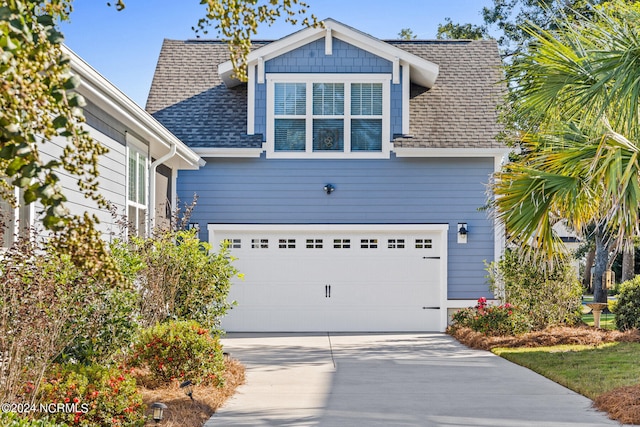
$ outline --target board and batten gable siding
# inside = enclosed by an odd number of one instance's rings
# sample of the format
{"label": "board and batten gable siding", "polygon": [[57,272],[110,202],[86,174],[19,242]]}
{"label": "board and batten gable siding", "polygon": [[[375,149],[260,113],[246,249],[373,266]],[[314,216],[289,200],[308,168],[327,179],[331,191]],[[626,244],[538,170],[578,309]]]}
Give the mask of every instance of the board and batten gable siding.
{"label": "board and batten gable siding", "polygon": [[[354,74],[358,73],[367,74],[392,74],[393,64],[389,61],[364,50],[351,45],[334,37],[332,55],[325,55],[325,43],[323,38],[288,52],[265,62],[265,73],[293,73],[300,74],[307,73]],[[266,135],[266,122],[267,108],[266,83],[258,84],[256,78],[255,89],[255,133]],[[389,138],[392,139],[393,135],[402,133],[402,84],[391,84],[391,125]]]}
{"label": "board and batten gable siding", "polygon": [[[244,224],[449,224],[448,245],[448,299],[475,299],[482,295],[488,295],[484,262],[494,260],[494,222],[480,208],[486,204],[485,187],[494,168],[494,158],[392,158],[388,160],[264,159],[264,155],[258,159],[234,158],[206,159],[207,165],[198,171],[181,171],[177,187],[179,200],[189,202],[197,193],[198,202],[191,218],[192,222],[199,224],[202,239],[207,240],[207,223]],[[457,244],[457,222],[468,223],[469,233],[467,244]],[[335,191],[328,196],[322,188],[329,183],[335,186]]]}

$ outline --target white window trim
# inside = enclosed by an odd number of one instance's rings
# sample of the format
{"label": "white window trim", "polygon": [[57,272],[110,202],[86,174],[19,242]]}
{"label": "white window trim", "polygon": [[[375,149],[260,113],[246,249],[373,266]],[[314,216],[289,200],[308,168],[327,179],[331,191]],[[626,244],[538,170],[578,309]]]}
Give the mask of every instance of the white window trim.
{"label": "white window trim", "polygon": [[[391,149],[390,122],[391,109],[390,104],[390,85],[392,76],[388,74],[293,74],[271,73],[266,75],[267,89],[266,158],[303,158],[324,159],[347,158],[361,159],[370,158],[389,158]],[[349,86],[353,83],[382,83],[382,140],[381,151],[371,152],[363,151],[351,152],[345,137],[344,152],[334,152],[312,151],[311,138],[307,137],[306,151],[290,152],[276,151],[274,138],[275,126],[274,101],[275,83],[307,83],[307,89],[307,127],[311,124],[310,101],[312,83],[342,83]],[[348,120],[351,116],[346,112],[350,110],[349,91],[345,90],[345,136],[347,131]]]}
{"label": "white window trim", "polygon": [[[148,225],[149,217],[149,171],[150,161],[149,148],[140,142],[135,138],[128,134],[127,136],[126,159],[126,206],[127,222],[134,225],[136,228],[135,232],[139,235],[141,230],[138,230],[139,223],[138,218],[133,219],[129,217],[129,206],[144,211],[144,223]],[[130,200],[129,188],[130,174],[129,162],[133,153],[144,157],[145,163],[144,172],[145,170],[144,195],[145,204]],[[147,232],[146,228],[141,233],[145,236]]]}

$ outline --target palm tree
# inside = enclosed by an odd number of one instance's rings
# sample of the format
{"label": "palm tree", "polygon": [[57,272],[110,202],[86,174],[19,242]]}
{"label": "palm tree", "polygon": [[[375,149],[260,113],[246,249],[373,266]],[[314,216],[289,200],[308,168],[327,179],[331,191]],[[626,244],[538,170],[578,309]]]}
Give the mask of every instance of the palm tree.
{"label": "palm tree", "polygon": [[527,28],[534,40],[527,49],[506,68],[509,84],[510,111],[507,116],[512,126],[514,140],[524,148],[524,155],[495,175],[492,187],[495,197],[494,207],[498,217],[503,220],[511,241],[532,251],[539,250],[552,260],[563,247],[552,227],[555,221],[566,220],[575,230],[585,230],[590,223],[595,229],[596,253],[594,281],[594,296],[596,301],[605,302],[607,297],[602,288],[602,275],[606,269],[610,247],[618,249],[637,233],[640,196],[640,125],[639,121],[640,74],[640,9],[618,2],[597,10],[593,20],[561,21],[554,31],[531,27]]}

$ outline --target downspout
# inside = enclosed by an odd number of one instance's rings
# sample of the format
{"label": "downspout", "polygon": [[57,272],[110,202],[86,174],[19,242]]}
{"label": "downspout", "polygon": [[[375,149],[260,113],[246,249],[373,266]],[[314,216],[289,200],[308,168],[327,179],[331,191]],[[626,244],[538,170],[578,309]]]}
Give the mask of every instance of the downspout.
{"label": "downspout", "polygon": [[165,162],[175,156],[177,149],[177,144],[173,143],[172,142],[169,153],[165,155],[151,163],[150,167],[149,188],[149,202],[150,206],[149,217],[149,228],[148,233],[150,236],[155,226],[156,211],[155,213],[156,205],[155,207],[156,199],[155,194],[156,186],[156,170],[159,165]]}

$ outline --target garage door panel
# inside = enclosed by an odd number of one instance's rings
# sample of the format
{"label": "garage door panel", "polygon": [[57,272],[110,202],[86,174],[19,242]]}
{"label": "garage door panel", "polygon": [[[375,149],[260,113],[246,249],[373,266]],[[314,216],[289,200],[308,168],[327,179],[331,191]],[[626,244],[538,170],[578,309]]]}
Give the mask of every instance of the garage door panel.
{"label": "garage door panel", "polygon": [[223,321],[223,328],[229,331],[409,331],[439,330],[440,314],[439,308],[443,288],[441,274],[446,258],[442,231],[397,232],[388,228],[361,232],[346,229],[336,231],[315,229],[290,231],[276,229],[255,231],[240,228],[214,234],[215,239],[232,241],[231,254],[237,258],[235,265],[245,278],[232,286],[229,299],[239,303]]}

